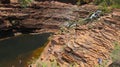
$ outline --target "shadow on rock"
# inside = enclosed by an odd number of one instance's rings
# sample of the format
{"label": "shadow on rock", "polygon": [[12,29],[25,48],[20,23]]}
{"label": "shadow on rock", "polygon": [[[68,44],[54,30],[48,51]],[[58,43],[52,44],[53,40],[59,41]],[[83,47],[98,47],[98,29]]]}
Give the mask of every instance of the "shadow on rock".
{"label": "shadow on rock", "polygon": [[120,67],[120,59],[119,61],[115,61],[108,66],[110,67]]}

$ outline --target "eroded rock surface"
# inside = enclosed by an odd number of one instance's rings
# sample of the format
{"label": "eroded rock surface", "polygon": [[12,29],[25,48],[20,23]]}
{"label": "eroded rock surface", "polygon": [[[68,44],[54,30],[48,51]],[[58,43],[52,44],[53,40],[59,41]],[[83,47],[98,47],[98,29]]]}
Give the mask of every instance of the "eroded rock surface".
{"label": "eroded rock surface", "polygon": [[41,63],[42,62],[47,63],[50,67],[50,63],[54,61],[58,61],[56,62],[62,67],[67,67],[72,64],[76,63],[78,67],[93,67],[96,65],[98,65],[98,60],[99,58],[103,60],[111,60],[109,55],[112,50],[114,47],[113,42],[118,41],[119,43],[120,39],[120,15],[120,11],[118,10],[107,16],[105,16],[99,19],[99,20],[92,23],[89,23],[85,25],[81,25],[76,27],[76,29],[70,29],[64,32],[60,32],[55,30],[59,30],[60,27],[59,26],[64,23],[64,22],[73,20],[77,20],[80,18],[84,18],[88,16],[91,12],[95,11],[97,7],[93,5],[85,5],[80,7],[73,5],[64,3],[56,2],[57,1],[51,2],[46,1],[44,2],[36,2],[27,8],[21,8],[19,4],[9,4],[3,5],[5,4],[0,4],[0,35],[3,34],[8,33],[9,31],[14,33],[15,32],[40,32],[44,33],[47,32],[51,32],[49,31],[55,32],[55,35],[53,35],[52,39],[49,43],[45,49],[43,53],[39,59],[34,65],[33,63],[33,67],[36,67],[37,63]]}
{"label": "eroded rock surface", "polygon": [[76,20],[80,17],[84,18],[84,17],[88,16],[89,12],[93,11],[95,10],[82,9],[82,7],[79,7],[75,5],[68,4],[55,1],[51,2],[47,1],[43,2],[35,2],[30,6],[29,6],[26,8],[21,8],[19,4],[15,3],[17,4],[0,4],[0,21],[1,19],[0,24],[1,22],[0,27],[0,31],[8,30],[12,29],[13,31],[12,30],[13,34],[15,32],[27,32],[27,30],[30,32],[43,32],[43,30],[47,30],[49,31],[59,29],[59,25],[60,25],[67,21]]}
{"label": "eroded rock surface", "polygon": [[[53,60],[58,62],[58,65],[60,65],[60,67],[68,67],[72,64],[76,63],[78,65],[74,67],[94,67],[99,65],[100,64],[99,59],[103,60],[102,61],[102,63],[104,63],[103,61],[107,61],[106,66],[104,67],[107,67],[111,62],[110,54],[114,47],[114,44],[113,44],[115,41],[120,42],[120,26],[118,20],[119,22],[119,11],[116,11],[116,9],[113,13],[108,15],[109,16],[104,16],[99,19],[99,20],[92,23],[87,23],[89,24],[79,26],[75,29],[69,29],[69,32],[64,32],[61,34],[57,34],[53,36],[53,38],[48,45],[44,51],[40,58],[36,63],[37,64],[33,64],[33,66],[37,66],[35,65],[42,63],[40,62],[44,62],[46,63],[50,66],[51,61],[49,60]],[[42,57],[42,61],[41,59]],[[112,19],[109,19],[110,18]]]}

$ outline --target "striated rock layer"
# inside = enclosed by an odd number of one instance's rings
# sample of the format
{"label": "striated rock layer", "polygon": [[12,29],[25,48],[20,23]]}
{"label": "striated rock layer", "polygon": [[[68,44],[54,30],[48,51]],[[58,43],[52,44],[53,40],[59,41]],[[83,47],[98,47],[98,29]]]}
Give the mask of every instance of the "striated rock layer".
{"label": "striated rock layer", "polygon": [[[87,23],[89,24],[77,26],[77,28],[73,29],[66,30],[69,32],[62,32],[61,34],[57,34],[52,36],[52,40],[50,42],[47,46],[42,54],[39,59],[34,65],[33,63],[33,67],[35,67],[39,64],[40,66],[42,62],[47,64],[50,67],[51,63],[55,61],[57,61],[58,65],[60,65],[60,67],[68,67],[73,64],[77,65],[74,67],[94,67],[99,65],[100,64],[104,63],[104,61],[108,61],[107,62],[105,67],[109,67],[108,66],[111,62],[110,54],[114,47],[114,45],[113,43],[117,41],[118,42],[120,42],[120,24],[119,19],[120,15],[118,10],[114,10],[114,12],[113,13],[106,16],[101,17],[100,19],[92,23]],[[100,59],[102,60],[100,63]]]}
{"label": "striated rock layer", "polygon": [[33,2],[30,7],[29,5],[27,8],[24,8],[20,7],[20,4],[0,4],[0,32],[4,32],[4,31],[6,32],[12,30],[10,31],[14,33],[18,32],[27,33],[32,32],[36,33],[37,32],[42,32],[42,33],[46,31],[57,30],[59,29],[59,25],[60,25],[67,21],[76,20],[80,17],[84,18],[85,17],[91,12],[89,11],[95,11],[91,9],[92,10],[83,9],[75,5],[68,4],[64,3],[61,3],[56,1],[52,2],[46,1],[44,2]]}
{"label": "striated rock layer", "polygon": [[0,4],[0,37],[1,35],[8,35],[5,33],[14,32],[12,33],[20,32],[24,33],[29,32],[39,33],[52,32],[50,31],[55,32],[55,36],[54,34],[51,38],[52,40],[50,41],[42,54],[39,59],[34,65],[33,63],[33,67],[34,67],[38,66],[36,65],[43,62],[50,66],[51,64],[51,62],[57,61],[58,65],[59,65],[62,67],[67,67],[73,64],[73,65],[76,64],[76,67],[95,67],[99,62],[100,64],[99,59],[104,60],[108,60],[108,63],[111,59],[110,56],[109,56],[114,47],[113,43],[116,41],[120,41],[120,16],[120,10],[116,10],[111,14],[107,16],[105,16],[96,21],[92,23],[89,23],[85,25],[78,25],[75,29],[63,30],[63,32],[59,32],[58,30],[60,29],[60,25],[67,21],[77,20],[80,18],[84,18],[88,16],[89,14],[90,13],[96,10],[96,6],[92,5],[86,5],[78,7],[78,6],[73,5],[64,3],[56,2],[50,2],[46,1],[44,2],[36,2],[27,8],[21,8],[19,4]]}

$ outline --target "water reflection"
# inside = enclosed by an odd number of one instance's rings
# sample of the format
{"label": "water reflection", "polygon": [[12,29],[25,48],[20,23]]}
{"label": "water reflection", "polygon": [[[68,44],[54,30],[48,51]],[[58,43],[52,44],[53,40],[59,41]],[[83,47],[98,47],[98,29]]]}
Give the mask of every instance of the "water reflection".
{"label": "water reflection", "polygon": [[33,58],[38,56],[44,48],[43,44],[44,45],[48,40],[49,35],[50,37],[50,33],[43,33],[45,34],[30,35],[23,35],[15,37],[0,41],[0,67],[13,67],[11,66],[16,67],[27,67],[26,65],[29,60],[30,62],[30,59],[34,59]]}

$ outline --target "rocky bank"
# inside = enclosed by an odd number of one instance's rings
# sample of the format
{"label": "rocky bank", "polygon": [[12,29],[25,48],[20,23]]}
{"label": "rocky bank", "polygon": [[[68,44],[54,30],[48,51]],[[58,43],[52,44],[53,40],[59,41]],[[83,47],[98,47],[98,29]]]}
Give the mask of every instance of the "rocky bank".
{"label": "rocky bank", "polygon": [[112,13],[106,15],[91,23],[89,23],[85,25],[79,25],[75,28],[67,29],[63,30],[63,32],[60,31],[60,25],[66,22],[70,21],[77,20],[80,18],[84,18],[88,16],[89,16],[90,13],[96,11],[97,9],[98,8],[94,5],[88,5],[78,6],[66,3],[62,3],[57,1],[53,1],[49,2],[50,1],[46,1],[44,2],[35,2],[26,8],[22,8],[18,3],[14,4],[0,4],[0,37],[5,37],[9,34],[9,36],[15,36],[15,34],[20,33],[24,34],[25,33],[37,33],[54,32],[55,34],[51,36],[50,41],[47,45],[39,59],[34,63],[32,65],[33,67],[37,67],[38,64],[45,63],[50,66],[51,62],[57,62],[58,65],[60,65],[60,67],[68,67],[71,65],[76,65],[76,67],[94,67],[98,65],[99,63],[99,59],[104,60],[108,62],[106,65],[106,66],[110,64],[111,62],[110,54],[114,47],[114,44],[113,44],[115,41],[120,42],[120,19],[119,21],[120,15],[120,10],[118,9],[114,9]]}
{"label": "rocky bank", "polygon": [[[66,31],[61,33],[57,33],[54,35],[52,37],[51,41],[50,41],[40,57],[33,66],[34,67],[38,66],[38,67],[43,65],[43,63],[46,63],[49,67],[51,66],[51,62],[52,63],[58,62],[56,63],[61,67],[70,67],[72,64],[75,67],[94,67],[105,64],[105,66],[103,67],[111,67],[110,65],[112,62],[112,60],[110,56],[111,51],[114,49],[114,42],[120,42],[120,10],[118,9],[114,9],[112,13],[106,15],[98,19],[98,20],[91,23],[89,23],[85,25],[79,25],[74,29],[68,29],[66,33]],[[100,63],[100,59],[102,60]]]}

